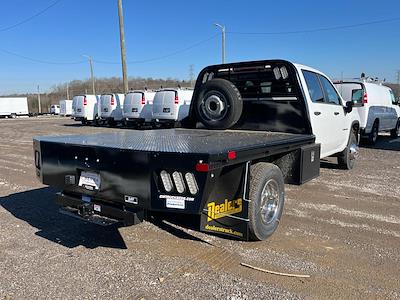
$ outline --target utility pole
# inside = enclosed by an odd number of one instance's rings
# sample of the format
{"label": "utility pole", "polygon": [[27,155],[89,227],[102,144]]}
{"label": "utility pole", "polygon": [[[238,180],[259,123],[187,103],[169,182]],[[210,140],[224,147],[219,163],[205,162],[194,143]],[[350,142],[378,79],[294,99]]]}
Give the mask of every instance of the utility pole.
{"label": "utility pole", "polygon": [[397,83],[399,89],[400,81],[400,70],[397,70]]}
{"label": "utility pole", "polygon": [[194,77],[194,66],[192,63],[189,67],[189,72],[190,86],[193,87]]}
{"label": "utility pole", "polygon": [[41,114],[41,105],[40,92],[40,88],[38,84],[37,88],[38,102],[38,113]]}
{"label": "utility pole", "polygon": [[93,95],[96,95],[95,90],[95,83],[93,67],[93,60],[91,56],[85,55],[81,55],[86,58],[87,58],[90,66],[91,79],[92,85],[92,91]]}
{"label": "utility pole", "polygon": [[118,4],[119,25],[120,37],[121,58],[122,66],[123,79],[124,93],[128,93],[128,88],[129,90],[128,83],[127,69],[126,60],[125,37],[124,30],[124,20],[123,13],[122,0],[117,0]]}
{"label": "utility pole", "polygon": [[67,100],[71,99],[69,97],[69,83],[67,82],[66,92],[67,98]]}
{"label": "utility pole", "polygon": [[226,63],[225,62],[225,26],[221,25],[217,23],[214,23],[214,25],[221,29],[222,39],[222,64]]}

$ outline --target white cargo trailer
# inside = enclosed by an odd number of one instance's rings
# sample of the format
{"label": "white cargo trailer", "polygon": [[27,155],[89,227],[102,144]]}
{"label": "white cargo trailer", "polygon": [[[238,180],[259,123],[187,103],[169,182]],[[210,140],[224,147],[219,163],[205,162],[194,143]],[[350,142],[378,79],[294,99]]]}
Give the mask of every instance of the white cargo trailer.
{"label": "white cargo trailer", "polygon": [[60,115],[63,116],[71,116],[72,114],[72,100],[61,100],[59,101],[60,105]]}
{"label": "white cargo trailer", "polygon": [[19,116],[25,116],[29,115],[27,99],[26,97],[0,97],[0,117],[11,117],[13,118]]}

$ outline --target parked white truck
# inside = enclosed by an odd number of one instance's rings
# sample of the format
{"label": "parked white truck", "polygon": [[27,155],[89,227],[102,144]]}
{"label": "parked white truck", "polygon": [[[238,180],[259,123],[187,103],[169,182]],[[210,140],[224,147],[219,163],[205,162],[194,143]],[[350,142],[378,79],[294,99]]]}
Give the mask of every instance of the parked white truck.
{"label": "parked white truck", "polygon": [[59,101],[60,111],[60,115],[63,116],[71,116],[72,114],[72,106],[73,100],[61,100]]}
{"label": "parked white truck", "polygon": [[29,115],[27,98],[25,97],[0,97],[0,117],[7,117],[14,118],[18,116],[27,116]]}
{"label": "parked white truck", "polygon": [[354,80],[348,81],[339,81],[334,83],[339,92],[346,101],[352,101],[354,105],[354,109],[357,110],[360,116],[360,132],[362,140],[370,144],[376,144],[379,132],[390,132],[392,138],[397,138],[400,134],[400,108],[392,90],[378,82],[368,79],[361,79],[358,81]]}
{"label": "parked white truck", "polygon": [[98,115],[98,109],[97,111],[98,103],[98,97],[95,95],[83,94],[85,95],[78,95],[73,97],[72,108],[73,112],[72,116],[76,122],[77,121],[82,122],[83,126],[89,123],[95,123],[97,119]]}
{"label": "parked white truck", "polygon": [[171,88],[165,88],[157,91],[154,97],[153,104],[153,118],[156,123],[163,124],[167,124],[171,126],[175,126],[177,124],[182,120],[188,116],[191,101],[194,91],[192,90],[177,88],[169,89]]}
{"label": "parked white truck", "polygon": [[123,111],[125,96],[124,94],[102,94],[99,101],[100,107],[100,122],[105,123],[112,126],[119,124],[118,123],[123,121]]}

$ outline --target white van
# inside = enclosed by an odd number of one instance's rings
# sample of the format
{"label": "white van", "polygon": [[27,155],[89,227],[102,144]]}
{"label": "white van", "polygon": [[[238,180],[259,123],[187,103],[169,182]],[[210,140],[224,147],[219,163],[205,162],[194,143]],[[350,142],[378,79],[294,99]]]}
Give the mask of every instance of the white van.
{"label": "white van", "polygon": [[80,121],[84,125],[90,122],[91,123],[95,122],[96,118],[97,112],[95,109],[98,99],[95,95],[89,95],[85,94],[87,95],[82,95],[74,96],[72,106],[73,110],[73,114],[72,116],[75,120],[76,121]]}
{"label": "white van", "polygon": [[361,138],[371,144],[375,144],[379,132],[390,132],[392,137],[398,137],[400,134],[400,107],[398,106],[393,93],[391,89],[377,82],[365,80],[358,81],[343,81],[335,82],[335,85],[338,91],[346,101],[352,101],[354,104],[354,109],[359,111],[360,119],[360,129]]}
{"label": "white van", "polygon": [[193,94],[193,90],[177,89],[163,89],[156,92],[153,102],[153,120],[156,120],[156,122],[165,123],[173,123],[178,122],[185,118],[189,114],[189,110],[191,101]]}
{"label": "white van", "polygon": [[50,108],[50,114],[59,115],[60,113],[60,106],[58,105],[51,105]]}
{"label": "white van", "polygon": [[102,94],[100,98],[100,117],[101,121],[106,122],[111,125],[115,125],[118,121],[119,122],[123,120],[123,107],[125,98],[124,94]]}
{"label": "white van", "polygon": [[123,116],[125,123],[139,123],[150,122],[152,119],[152,110],[153,100],[156,93],[147,91],[132,91],[127,94],[125,98],[123,110]]}
{"label": "white van", "polygon": [[72,114],[72,100],[61,100],[59,101],[60,105],[60,115],[63,116],[71,116]]}

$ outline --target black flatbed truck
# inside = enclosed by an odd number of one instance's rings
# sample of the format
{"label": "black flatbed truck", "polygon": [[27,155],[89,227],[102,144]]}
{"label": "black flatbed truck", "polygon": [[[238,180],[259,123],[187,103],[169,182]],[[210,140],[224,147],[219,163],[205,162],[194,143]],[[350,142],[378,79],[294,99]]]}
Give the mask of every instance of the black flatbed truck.
{"label": "black flatbed truck", "polygon": [[[320,144],[315,144],[315,137],[310,133],[307,118],[301,126],[292,133],[267,131],[263,126],[258,126],[257,130],[246,128],[246,120],[234,121],[241,126],[223,130],[205,128],[198,121],[195,109],[196,101],[192,101],[191,110],[185,128],[150,130],[125,130],[115,133],[34,138],[34,152],[37,178],[43,183],[60,189],[56,200],[63,212],[99,224],[106,225],[118,222],[128,225],[137,224],[154,212],[183,214],[200,216],[199,230],[245,240],[251,239],[262,240],[270,236],[278,226],[284,203],[284,183],[301,184],[319,175]],[[201,72],[196,84],[195,95],[204,83],[204,74],[227,65],[208,67]],[[293,73],[290,63],[283,61],[263,61],[262,64],[285,66],[289,74]],[[301,101],[300,87],[295,85],[296,80],[292,77],[299,101]],[[246,72],[253,66],[258,66],[260,62],[246,63]],[[244,105],[242,115],[246,115],[246,109],[255,109]],[[221,89],[219,96],[224,95],[225,90]],[[288,120],[290,127],[294,120]]]}

